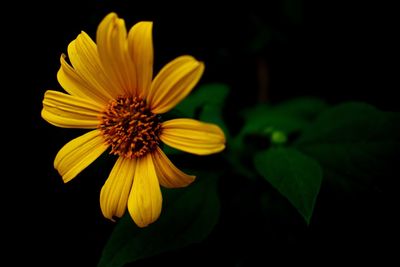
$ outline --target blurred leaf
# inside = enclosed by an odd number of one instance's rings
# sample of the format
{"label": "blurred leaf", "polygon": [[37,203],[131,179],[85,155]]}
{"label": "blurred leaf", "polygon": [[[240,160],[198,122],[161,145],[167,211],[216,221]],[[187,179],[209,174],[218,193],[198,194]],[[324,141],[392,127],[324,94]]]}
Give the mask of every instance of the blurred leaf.
{"label": "blurred leaf", "polygon": [[265,135],[265,136],[269,135],[274,131],[278,130],[283,132],[287,134],[296,131],[298,131],[308,126],[308,122],[302,118],[297,117],[293,116],[289,116],[271,111],[250,118],[246,121],[244,126],[238,136],[240,140],[246,135],[252,134]]}
{"label": "blurred leaf", "polygon": [[274,133],[278,132],[283,136],[287,136],[288,134],[307,126],[307,122],[301,118],[291,117],[267,111],[264,113],[260,113],[256,116],[249,117],[245,122],[245,124],[237,136],[231,141],[231,153],[229,153],[230,161],[235,170],[240,174],[251,179],[255,177],[252,171],[252,158],[255,153],[266,147],[269,142],[277,144],[273,138]]}
{"label": "blurred leaf", "polygon": [[178,155],[184,153],[183,151],[176,149],[167,145],[163,143],[161,144],[163,152],[168,155]]}
{"label": "blurred leaf", "polygon": [[162,114],[162,120],[165,121],[173,119],[188,117],[188,116],[179,110],[175,109],[172,109],[172,110],[166,113]]}
{"label": "blurred leaf", "polygon": [[[231,144],[233,151],[230,155],[230,160],[234,167],[240,174],[250,178],[254,176],[251,169],[251,160],[254,154],[267,146],[257,143],[265,139],[267,141],[263,143],[282,144],[290,141],[291,134],[302,131],[307,128],[312,121],[321,111],[327,108],[327,104],[319,98],[302,97],[285,101],[277,105],[258,105],[244,110],[240,113],[244,120],[244,124],[242,128]],[[256,141],[256,146],[251,145],[248,141]],[[250,165],[246,167],[245,163],[250,159]],[[279,140],[276,139],[278,133]]]}
{"label": "blurred leaf", "polygon": [[312,125],[300,137],[295,144],[298,149],[318,160],[324,169],[324,173],[329,173],[339,183],[346,187],[354,183],[360,186],[367,185],[371,182],[373,177],[380,177],[385,174],[389,174],[394,171],[394,167],[399,163],[400,139],[400,114],[396,113],[383,112],[370,105],[363,103],[344,103],[325,111],[320,115]]}
{"label": "blurred leaf", "polygon": [[279,131],[285,134],[289,134],[293,132],[303,130],[309,125],[311,120],[319,113],[327,107],[326,103],[319,99],[315,98],[299,98],[286,101],[278,105],[273,106],[263,105],[259,105],[243,111],[242,114],[245,120],[244,125],[240,132],[235,139],[235,146],[242,146],[243,140],[246,135],[253,134],[268,136],[274,132]]}
{"label": "blurred leaf", "polygon": [[322,171],[318,163],[311,158],[294,149],[286,148],[273,148],[257,153],[254,159],[254,163],[257,170],[264,178],[284,196],[288,199],[290,203],[294,206],[309,225],[314,206],[320,187],[322,179]]}
{"label": "blurred leaf", "polygon": [[303,20],[303,1],[301,0],[282,0],[283,8],[284,13],[289,20],[293,23],[296,24],[300,24]]}
{"label": "blurred leaf", "polygon": [[217,194],[217,177],[214,173],[198,177],[195,182],[187,188],[163,190],[164,206],[159,220],[145,228],[138,228],[131,219],[128,213],[119,221],[103,251],[98,267],[118,267],[131,262],[163,252],[180,248],[188,245],[192,243],[200,242],[208,236],[217,222],[219,215],[219,200]]}
{"label": "blurred leaf", "polygon": [[194,118],[196,117],[196,111],[200,112],[200,110],[204,105],[208,105],[220,107],[221,109],[230,89],[224,84],[214,83],[212,84],[207,84],[199,87],[174,108],[175,111],[183,114],[187,117]]}
{"label": "blurred leaf", "polygon": [[258,105],[251,108],[245,110],[241,112],[242,116],[246,119],[251,117],[256,116],[270,112],[304,118],[307,119],[313,119],[315,116],[328,107],[328,105],[322,100],[318,98],[308,97],[301,97],[284,101],[277,105],[272,106],[266,105]]}
{"label": "blurred leaf", "polygon": [[326,102],[318,98],[308,97],[303,97],[299,98],[291,99],[280,103],[279,105],[274,106],[274,111],[278,113],[297,116],[307,119],[312,119],[322,111],[326,109],[328,106]]}
{"label": "blurred leaf", "polygon": [[213,123],[221,127],[221,128],[224,132],[229,143],[229,138],[230,138],[228,129],[223,119],[222,113],[222,109],[220,105],[208,104],[204,105],[199,117],[200,120],[206,122]]}

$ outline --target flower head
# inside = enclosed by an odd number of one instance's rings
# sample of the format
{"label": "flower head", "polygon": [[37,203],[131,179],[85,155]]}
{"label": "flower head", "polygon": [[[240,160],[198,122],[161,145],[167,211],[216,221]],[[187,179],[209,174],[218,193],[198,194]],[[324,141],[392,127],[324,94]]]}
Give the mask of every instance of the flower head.
{"label": "flower head", "polygon": [[189,56],[178,57],[163,67],[153,80],[153,59],[152,22],[138,22],[127,32],[124,22],[115,13],[111,13],[102,20],[97,30],[96,43],[83,31],[68,46],[69,64],[63,54],[60,59],[61,66],[56,77],[67,94],[49,89],[44,95],[42,117],[51,124],[59,127],[93,129],[66,144],[57,154],[54,163],[64,182],[70,181],[108,149],[118,158],[100,193],[100,204],[103,215],[112,220],[123,215],[127,208],[137,226],[144,227],[156,220],[160,215],[162,203],[160,185],[169,188],[185,187],[194,181],[195,177],[184,173],[174,166],[160,148],[162,142],[170,146],[192,154],[205,155],[220,152],[225,148],[225,135],[218,126],[191,119],[175,119],[163,121],[160,115],[170,110],[189,94],[200,78],[204,70],[204,64]]}

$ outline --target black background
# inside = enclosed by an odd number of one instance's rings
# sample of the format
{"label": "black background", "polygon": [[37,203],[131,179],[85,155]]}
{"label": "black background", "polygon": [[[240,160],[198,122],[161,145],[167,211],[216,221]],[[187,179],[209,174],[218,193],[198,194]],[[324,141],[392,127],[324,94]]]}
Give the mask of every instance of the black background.
{"label": "black background", "polygon": [[[102,217],[98,201],[100,189],[112,164],[111,160],[104,166],[95,165],[76,179],[65,185],[52,166],[54,156],[62,145],[84,131],[62,129],[51,126],[40,118],[41,102],[46,89],[61,89],[56,80],[60,54],[66,52],[67,46],[82,29],[94,38],[97,25],[107,13],[114,11],[125,20],[127,28],[141,20],[154,20],[155,70],[159,70],[165,63],[182,54],[190,54],[206,63],[206,71],[200,83],[217,82],[227,83],[232,89],[226,104],[225,118],[234,134],[240,126],[236,111],[259,102],[257,70],[259,62],[266,62],[268,69],[268,102],[275,103],[297,96],[318,96],[332,104],[349,100],[366,101],[384,110],[398,111],[398,61],[396,37],[398,32],[393,8],[384,5],[309,1],[301,1],[302,11],[294,6],[294,18],[283,11],[284,1],[267,1],[257,4],[243,3],[239,5],[229,4],[220,7],[199,2],[191,2],[173,7],[171,3],[160,5],[156,2],[140,3],[133,1],[55,1],[50,3],[34,2],[17,2],[3,6],[3,66],[6,70],[2,88],[4,147],[4,169],[2,190],[5,245],[11,250],[7,254],[15,265],[94,266],[113,227],[112,223]],[[387,260],[393,256],[389,242],[397,236],[395,190],[392,184],[383,184],[380,189],[349,197],[329,198],[329,192],[322,196],[317,205],[315,218],[309,228],[297,222],[286,224],[284,219],[275,225],[277,229],[261,233],[257,230],[260,223],[250,207],[248,212],[238,212],[242,217],[237,217],[234,203],[223,203],[223,216],[213,235],[204,243],[175,252],[165,254],[148,261],[140,261],[138,267],[159,263],[181,265],[195,262],[201,265],[216,261],[231,267],[237,258],[243,266],[249,266],[261,259],[267,264],[271,260],[317,262],[318,256],[324,256],[323,262],[349,258],[354,261]],[[269,41],[258,50],[250,49],[251,43],[265,26],[271,29]],[[246,187],[246,184],[230,184],[226,178],[221,184],[227,188],[238,186]],[[229,195],[229,190],[221,188],[221,196]],[[255,245],[262,238],[264,245]],[[287,231],[296,233],[288,238]]]}

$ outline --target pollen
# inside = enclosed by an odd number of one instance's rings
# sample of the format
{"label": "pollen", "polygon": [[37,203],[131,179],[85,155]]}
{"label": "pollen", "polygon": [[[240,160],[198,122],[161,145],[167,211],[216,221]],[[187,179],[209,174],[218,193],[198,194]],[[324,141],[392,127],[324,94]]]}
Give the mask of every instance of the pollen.
{"label": "pollen", "polygon": [[101,121],[99,128],[106,141],[111,147],[111,154],[117,155],[128,158],[139,158],[156,149],[160,142],[159,136],[161,132],[161,123],[160,116],[152,113],[147,106],[145,100],[138,97],[126,96],[120,96],[115,100],[111,101],[101,116]]}

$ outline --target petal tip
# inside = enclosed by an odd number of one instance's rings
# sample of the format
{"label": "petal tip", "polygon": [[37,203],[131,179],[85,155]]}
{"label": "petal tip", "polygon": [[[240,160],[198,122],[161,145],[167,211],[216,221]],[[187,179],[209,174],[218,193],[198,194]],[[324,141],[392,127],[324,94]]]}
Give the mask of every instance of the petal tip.
{"label": "petal tip", "polygon": [[[65,184],[72,180],[75,176],[65,175],[64,176],[63,174],[62,179],[64,183]],[[60,171],[58,171],[60,174],[61,175]]]}
{"label": "petal tip", "polygon": [[117,16],[116,12],[111,12],[107,14],[104,18],[105,19],[111,19],[118,18],[118,14]]}

